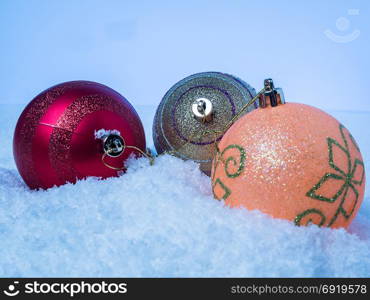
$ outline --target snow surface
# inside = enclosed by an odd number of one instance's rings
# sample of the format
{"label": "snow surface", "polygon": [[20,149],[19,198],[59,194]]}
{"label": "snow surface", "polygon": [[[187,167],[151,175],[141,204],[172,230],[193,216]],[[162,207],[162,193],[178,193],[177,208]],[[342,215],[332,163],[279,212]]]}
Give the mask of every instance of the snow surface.
{"label": "snow surface", "polygon": [[[291,222],[273,219],[259,212],[225,207],[222,202],[213,199],[209,179],[199,171],[195,163],[182,161],[170,156],[161,156],[151,167],[145,159],[130,161],[128,172],[120,178],[100,180],[93,178],[45,191],[30,191],[18,175],[12,155],[12,137],[17,118],[24,107],[0,105],[0,267],[0,277],[118,276],[125,277],[210,277],[337,277],[368,277],[370,273],[370,199],[367,195],[359,213],[348,232],[343,229],[336,230],[314,226],[306,227],[295,227]],[[350,112],[331,112],[352,132],[361,148],[367,166],[370,158],[370,141],[363,127],[370,119],[370,113]],[[139,107],[138,111],[143,120],[149,146],[153,145],[151,138],[151,128],[155,107]]]}

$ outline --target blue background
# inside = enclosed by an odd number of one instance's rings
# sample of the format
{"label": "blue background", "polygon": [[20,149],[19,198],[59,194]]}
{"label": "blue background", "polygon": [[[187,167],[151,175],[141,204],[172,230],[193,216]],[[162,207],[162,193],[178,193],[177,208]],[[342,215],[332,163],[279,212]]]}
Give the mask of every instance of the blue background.
{"label": "blue background", "polygon": [[[26,103],[43,90],[60,82],[79,79],[101,82],[119,91],[134,105],[157,105],[164,94],[174,83],[186,76],[203,71],[220,71],[237,75],[259,90],[264,78],[271,76],[277,85],[283,87],[288,101],[307,103],[328,110],[370,111],[369,91],[370,49],[370,1],[249,1],[243,0],[199,1],[52,1],[0,0],[0,67],[1,103]],[[324,30],[330,30],[335,34],[346,37],[356,30],[360,30],[360,37],[348,43],[337,43],[326,36]],[[348,15],[348,9],[359,9],[359,15]],[[341,26],[336,23],[339,17],[345,18],[347,23]]]}

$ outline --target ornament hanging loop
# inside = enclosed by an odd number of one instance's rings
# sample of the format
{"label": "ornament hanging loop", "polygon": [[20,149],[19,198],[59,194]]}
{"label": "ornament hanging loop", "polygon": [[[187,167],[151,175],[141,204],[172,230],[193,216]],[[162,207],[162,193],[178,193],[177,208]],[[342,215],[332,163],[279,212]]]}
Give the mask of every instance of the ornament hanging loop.
{"label": "ornament hanging loop", "polygon": [[211,101],[209,99],[205,98],[198,98],[193,102],[192,107],[192,112],[195,118],[203,123],[210,122],[213,118],[213,105]]}
{"label": "ornament hanging loop", "polygon": [[275,88],[273,81],[271,78],[264,80],[264,92],[259,95],[259,107],[264,108],[269,106],[274,107],[279,105],[280,104],[285,104],[285,100],[283,92],[281,88]]}
{"label": "ornament hanging loop", "polygon": [[116,134],[110,134],[102,137],[103,144],[103,148],[104,152],[101,159],[103,164],[107,167],[113,170],[120,171],[124,170],[124,167],[115,167],[107,163],[105,160],[107,156],[115,158],[123,154],[126,149],[131,149],[135,150],[141,154],[149,160],[151,166],[154,164],[154,159],[149,151],[145,152],[138,147],[126,145],[125,141],[120,135]]}
{"label": "ornament hanging loop", "polygon": [[103,147],[105,154],[111,157],[117,157],[121,155],[124,151],[126,146],[124,140],[120,135],[116,134],[110,134],[103,137]]}

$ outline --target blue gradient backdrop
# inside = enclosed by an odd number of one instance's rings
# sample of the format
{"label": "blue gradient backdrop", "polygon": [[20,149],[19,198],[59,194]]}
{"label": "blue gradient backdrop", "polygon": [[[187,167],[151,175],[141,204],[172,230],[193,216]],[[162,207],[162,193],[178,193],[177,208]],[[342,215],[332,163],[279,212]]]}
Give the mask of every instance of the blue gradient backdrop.
{"label": "blue gradient backdrop", "polygon": [[[370,111],[369,83],[370,55],[370,1],[249,1],[245,0],[201,1],[94,1],[72,0],[66,1],[0,0],[0,102],[4,104],[11,103],[26,103],[43,90],[60,82],[79,79],[101,82],[119,91],[134,105],[156,105],[165,93],[175,82],[192,73],[211,70],[227,72],[239,76],[257,89],[261,89],[263,78],[270,76],[284,89],[287,100],[306,103],[328,110]],[[360,36],[346,43],[339,43],[325,36],[324,30],[331,30],[333,34],[350,39],[354,31],[360,31]],[[348,9],[358,9],[357,14],[349,13]]]}

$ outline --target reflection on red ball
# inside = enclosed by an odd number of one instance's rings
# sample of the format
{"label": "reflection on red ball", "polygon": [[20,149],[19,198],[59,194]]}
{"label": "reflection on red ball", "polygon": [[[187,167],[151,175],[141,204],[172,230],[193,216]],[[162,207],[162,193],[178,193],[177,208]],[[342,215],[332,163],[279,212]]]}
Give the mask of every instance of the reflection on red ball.
{"label": "reflection on red ball", "polygon": [[135,149],[127,148],[119,157],[105,157],[105,165],[102,160],[104,152],[102,140],[97,138],[95,133],[101,129],[119,132],[126,145],[133,146],[145,151],[145,137],[143,127],[138,115],[134,109],[126,99],[118,93],[110,88],[101,84],[87,81],[72,81],[53,86],[35,97],[24,110],[19,119],[14,133],[13,148],[16,164],[21,176],[31,189],[42,188],[46,189],[56,185],[60,185],[90,176],[105,178],[119,175],[115,168],[121,168],[132,152],[138,153]]}

